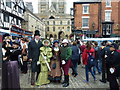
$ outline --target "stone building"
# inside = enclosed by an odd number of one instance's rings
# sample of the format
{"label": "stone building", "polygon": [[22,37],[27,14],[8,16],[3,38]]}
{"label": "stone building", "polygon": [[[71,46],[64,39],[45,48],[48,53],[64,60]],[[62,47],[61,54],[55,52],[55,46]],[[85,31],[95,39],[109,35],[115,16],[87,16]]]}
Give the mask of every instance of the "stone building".
{"label": "stone building", "polygon": [[37,30],[39,30],[41,35],[41,38],[45,38],[46,30],[46,24],[43,22],[45,21],[43,21],[34,14],[32,13],[34,12],[32,12],[26,8],[25,7],[24,20],[26,20],[22,22],[22,28],[26,29],[27,30],[32,31],[34,35],[34,31]]}
{"label": "stone building", "polygon": [[26,2],[26,6],[32,13],[33,11],[33,7],[32,2]]}
{"label": "stone building", "polygon": [[[73,17],[68,14],[65,14],[65,10],[63,10],[63,11],[59,9],[55,7],[55,2],[48,2],[50,6],[49,5],[49,9],[44,11],[44,12],[36,14],[39,18],[40,18],[45,22],[47,26],[46,31],[46,37],[52,38],[50,37],[52,37],[56,39],[69,38],[69,37],[71,33],[71,18]],[[63,2],[64,0],[61,1],[61,0],[58,2],[60,3],[64,6],[65,8],[64,3],[66,2],[62,3],[60,2]],[[58,7],[60,8],[62,6]],[[58,5],[57,3],[56,5]],[[39,8],[38,10],[40,10]],[[63,12],[60,12],[61,11]]]}
{"label": "stone building", "polygon": [[54,9],[57,13],[65,13],[66,8],[66,4],[65,0],[38,0],[38,13],[44,13],[50,9],[51,5],[53,5]]}

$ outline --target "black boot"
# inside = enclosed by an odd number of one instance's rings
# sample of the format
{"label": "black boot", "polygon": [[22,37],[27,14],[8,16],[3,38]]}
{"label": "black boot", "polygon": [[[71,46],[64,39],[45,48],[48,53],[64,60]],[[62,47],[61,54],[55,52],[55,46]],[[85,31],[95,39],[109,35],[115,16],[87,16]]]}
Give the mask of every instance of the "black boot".
{"label": "black boot", "polygon": [[65,87],[69,86],[69,75],[64,76],[66,77],[65,80],[66,81],[63,85],[63,87]]}

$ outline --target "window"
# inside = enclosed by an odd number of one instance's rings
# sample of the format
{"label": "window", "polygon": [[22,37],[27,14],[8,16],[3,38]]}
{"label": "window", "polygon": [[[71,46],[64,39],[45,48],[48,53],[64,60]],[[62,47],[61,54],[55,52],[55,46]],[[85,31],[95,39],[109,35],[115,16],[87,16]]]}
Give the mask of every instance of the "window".
{"label": "window", "polygon": [[48,26],[49,25],[49,21],[47,21]]}
{"label": "window", "polygon": [[53,25],[55,25],[55,21],[53,21]]}
{"label": "window", "polygon": [[11,8],[12,6],[12,4],[10,0],[6,0],[6,6],[7,6]]}
{"label": "window", "polygon": [[89,5],[83,5],[83,14],[89,14]]}
{"label": "window", "polygon": [[112,27],[111,29],[111,24],[106,24],[106,35],[110,35],[111,33]]}
{"label": "window", "polygon": [[19,21],[16,17],[16,24],[19,25]]}
{"label": "window", "polygon": [[9,15],[8,14],[4,14],[4,22],[9,22]]}
{"label": "window", "polygon": [[85,28],[89,28],[89,22],[88,18],[82,18],[82,27]]}
{"label": "window", "polygon": [[70,29],[69,25],[67,28],[67,31],[71,30]]}
{"label": "window", "polygon": [[18,8],[18,12],[21,13],[22,13],[22,10],[19,6]]}
{"label": "window", "polygon": [[111,21],[111,11],[105,11],[105,21]]}
{"label": "window", "polygon": [[47,27],[47,31],[49,31],[49,27]]}
{"label": "window", "polygon": [[60,21],[60,25],[62,25],[62,21]]}
{"label": "window", "polygon": [[106,0],[106,7],[111,7],[111,0]]}
{"label": "window", "polygon": [[67,24],[70,25],[70,21],[69,20]]}
{"label": "window", "polygon": [[55,31],[55,27],[53,27],[53,31]]}

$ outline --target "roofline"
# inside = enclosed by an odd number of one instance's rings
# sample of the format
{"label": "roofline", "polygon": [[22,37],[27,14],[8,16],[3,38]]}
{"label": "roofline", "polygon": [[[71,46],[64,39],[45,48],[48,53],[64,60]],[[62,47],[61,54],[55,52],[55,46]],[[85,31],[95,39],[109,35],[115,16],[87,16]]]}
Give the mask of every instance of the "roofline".
{"label": "roofline", "polygon": [[42,20],[32,12],[26,7],[25,8],[26,12],[27,11],[34,16],[39,20],[42,22]]}
{"label": "roofline", "polygon": [[101,1],[96,1],[98,2],[74,2],[74,4],[85,4],[88,3],[86,4],[97,3],[101,3]]}
{"label": "roofline", "polygon": [[98,3],[98,4],[102,2],[100,1],[96,1],[98,2],[74,2],[73,6],[74,8],[75,4],[91,4]]}

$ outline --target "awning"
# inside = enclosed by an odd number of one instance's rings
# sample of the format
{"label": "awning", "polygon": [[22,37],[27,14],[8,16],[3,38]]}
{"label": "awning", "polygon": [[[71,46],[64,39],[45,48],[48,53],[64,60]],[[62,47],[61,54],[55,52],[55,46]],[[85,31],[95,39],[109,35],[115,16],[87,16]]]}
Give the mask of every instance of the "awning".
{"label": "awning", "polygon": [[73,33],[82,33],[82,30],[72,30]]}
{"label": "awning", "polygon": [[86,34],[96,34],[96,31],[86,31]]}
{"label": "awning", "polygon": [[18,38],[19,35],[14,33],[10,33],[11,36],[17,36]]}
{"label": "awning", "polygon": [[10,35],[10,30],[0,29],[0,32],[5,33],[9,33]]}

